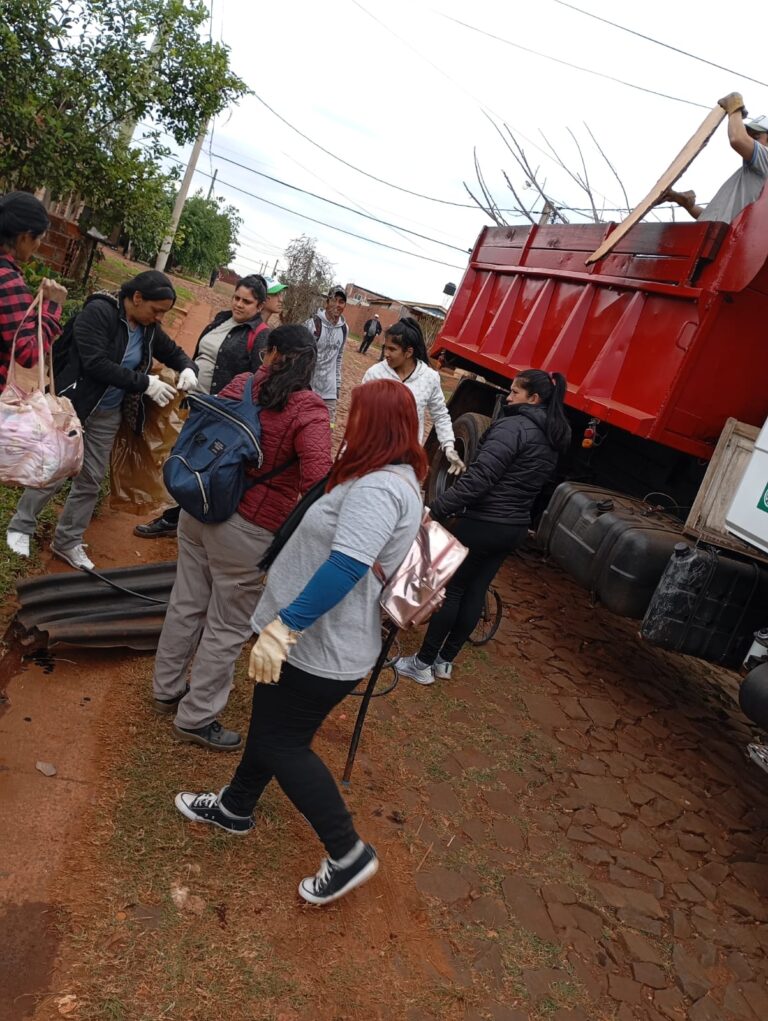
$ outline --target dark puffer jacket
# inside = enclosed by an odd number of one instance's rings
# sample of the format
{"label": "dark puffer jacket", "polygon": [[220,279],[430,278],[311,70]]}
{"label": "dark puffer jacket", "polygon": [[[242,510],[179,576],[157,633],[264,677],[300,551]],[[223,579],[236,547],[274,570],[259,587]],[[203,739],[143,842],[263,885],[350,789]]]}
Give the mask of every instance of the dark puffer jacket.
{"label": "dark puffer jacket", "polygon": [[89,297],[83,307],[53,347],[54,376],[57,393],[71,399],[80,420],[84,423],[98,405],[107,389],[112,385],[135,397],[130,415],[124,407],[124,413],[138,434],[143,427],[144,415],[143,402],[153,358],[178,372],[190,367],[196,374],[197,368],[185,352],[156,324],[144,327],[142,357],[137,371],[121,365],[128,343],[128,324],[122,299],[109,292],[98,292]]}
{"label": "dark puffer jacket", "polygon": [[[308,389],[291,393],[284,411],[263,409],[260,414],[263,463],[255,478],[291,461],[295,461],[287,469],[266,482],[247,489],[238,507],[238,514],[273,533],[294,507],[299,497],[330,471],[331,461],[329,413],[322,399],[312,391]],[[253,378],[253,398],[257,401],[260,389],[270,370],[262,366],[254,378],[248,374],[237,375],[220,393],[221,397],[241,398],[249,380]]]}
{"label": "dark puffer jacket", "polygon": [[481,440],[477,455],[466,471],[446,493],[432,503],[431,511],[435,517],[460,516],[508,524],[525,525],[530,524],[530,511],[539,493],[556,468],[558,454],[546,438],[546,408],[524,404],[507,408],[505,416],[492,424]]}
{"label": "dark puffer jacket", "polygon": [[[233,323],[232,327],[220,347],[216,358],[210,392],[215,395],[237,375],[246,372],[257,372],[261,365],[261,353],[266,350],[270,329],[265,326],[261,317],[258,313],[253,319],[241,324]],[[198,340],[193,357],[197,358],[201,341],[208,333],[231,317],[231,311],[226,310],[217,314],[213,320],[203,331]]]}

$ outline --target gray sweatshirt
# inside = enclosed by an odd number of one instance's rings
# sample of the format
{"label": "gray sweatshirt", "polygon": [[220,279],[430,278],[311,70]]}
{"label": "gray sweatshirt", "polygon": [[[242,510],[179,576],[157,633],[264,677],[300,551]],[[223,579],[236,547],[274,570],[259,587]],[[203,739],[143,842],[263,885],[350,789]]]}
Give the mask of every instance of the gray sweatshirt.
{"label": "gray sweatshirt", "polygon": [[[321,308],[316,313],[321,323],[321,333],[317,343],[317,360],[311,383],[312,390],[326,400],[335,400],[340,392],[342,371],[342,357],[346,334],[346,321],[342,315],[336,324],[331,324],[325,315],[325,310]],[[303,325],[316,337],[316,326],[314,318],[310,317]]]}

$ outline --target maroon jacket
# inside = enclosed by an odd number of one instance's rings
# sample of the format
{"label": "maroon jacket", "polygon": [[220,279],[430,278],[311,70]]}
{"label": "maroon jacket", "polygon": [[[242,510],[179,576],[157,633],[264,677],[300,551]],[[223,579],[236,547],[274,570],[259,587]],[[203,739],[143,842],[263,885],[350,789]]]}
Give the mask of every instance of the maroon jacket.
{"label": "maroon jacket", "polygon": [[[330,471],[331,462],[329,413],[322,399],[308,388],[291,394],[283,411],[264,409],[260,413],[263,462],[255,478],[297,457],[298,461],[265,483],[253,486],[246,491],[238,507],[238,513],[251,522],[274,533],[294,507],[299,497]],[[241,373],[217,394],[221,397],[241,398],[251,374]],[[262,366],[254,378],[253,397],[257,401],[260,388],[270,369]]]}
{"label": "maroon jacket", "polygon": [[[0,393],[5,388],[9,366],[13,338],[33,299],[16,262],[9,254],[3,254],[0,258]],[[25,367],[32,367],[38,363],[37,316],[36,312],[27,317],[18,333],[15,356],[18,363]],[[62,308],[57,304],[45,300],[43,305],[42,326],[44,349],[47,353],[53,341],[61,331],[60,318]]]}

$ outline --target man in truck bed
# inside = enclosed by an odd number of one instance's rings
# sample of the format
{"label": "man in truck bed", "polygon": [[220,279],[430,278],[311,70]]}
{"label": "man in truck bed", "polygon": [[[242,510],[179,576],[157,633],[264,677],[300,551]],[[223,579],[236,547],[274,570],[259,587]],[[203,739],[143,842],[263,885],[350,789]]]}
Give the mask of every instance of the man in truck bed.
{"label": "man in truck bed", "polygon": [[750,122],[744,120],[746,113],[742,96],[738,93],[732,93],[718,101],[720,106],[728,113],[728,134],[730,145],[742,158],[743,164],[733,175],[726,180],[705,208],[697,205],[694,191],[679,192],[669,189],[661,201],[674,201],[696,219],[730,223],[745,207],[758,199],[768,176],[768,117],[763,115]]}

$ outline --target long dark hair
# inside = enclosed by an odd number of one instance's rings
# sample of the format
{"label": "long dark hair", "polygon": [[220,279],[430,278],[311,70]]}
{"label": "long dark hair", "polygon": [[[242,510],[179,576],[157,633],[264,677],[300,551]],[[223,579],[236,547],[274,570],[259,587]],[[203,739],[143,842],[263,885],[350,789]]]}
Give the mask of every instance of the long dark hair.
{"label": "long dark hair", "polygon": [[47,230],[50,224],[48,216],[44,206],[36,197],[29,193],[16,191],[8,193],[0,198],[0,247],[12,247],[19,235],[28,232],[35,238],[40,237]]}
{"label": "long dark hair", "polygon": [[409,347],[413,349],[413,355],[416,360],[429,364],[429,358],[420,324],[413,317],[403,317],[385,331],[385,337],[397,345],[404,351]]}
{"label": "long dark hair", "polygon": [[267,353],[276,350],[280,356],[270,367],[268,376],[261,385],[259,393],[259,404],[264,408],[279,411],[286,407],[290,394],[309,388],[316,361],[316,339],[303,325],[289,324],[278,327],[270,333],[267,342]]}
{"label": "long dark hair", "polygon": [[567,385],[566,378],[560,373],[555,372],[551,374],[539,369],[528,369],[519,373],[515,378],[515,382],[531,396],[538,395],[542,405],[546,410],[546,433],[548,441],[554,449],[561,453],[568,449],[571,439],[571,429],[564,412],[564,400]]}
{"label": "long dark hair", "polygon": [[235,291],[242,287],[248,289],[257,303],[263,304],[266,299],[267,289],[266,281],[263,276],[256,274],[252,274],[239,279],[235,287]]}
{"label": "long dark hair", "polygon": [[151,301],[172,300],[175,304],[177,297],[176,292],[169,277],[160,271],[148,270],[138,274],[121,285],[119,293],[121,298],[132,298],[137,291],[145,301]]}

